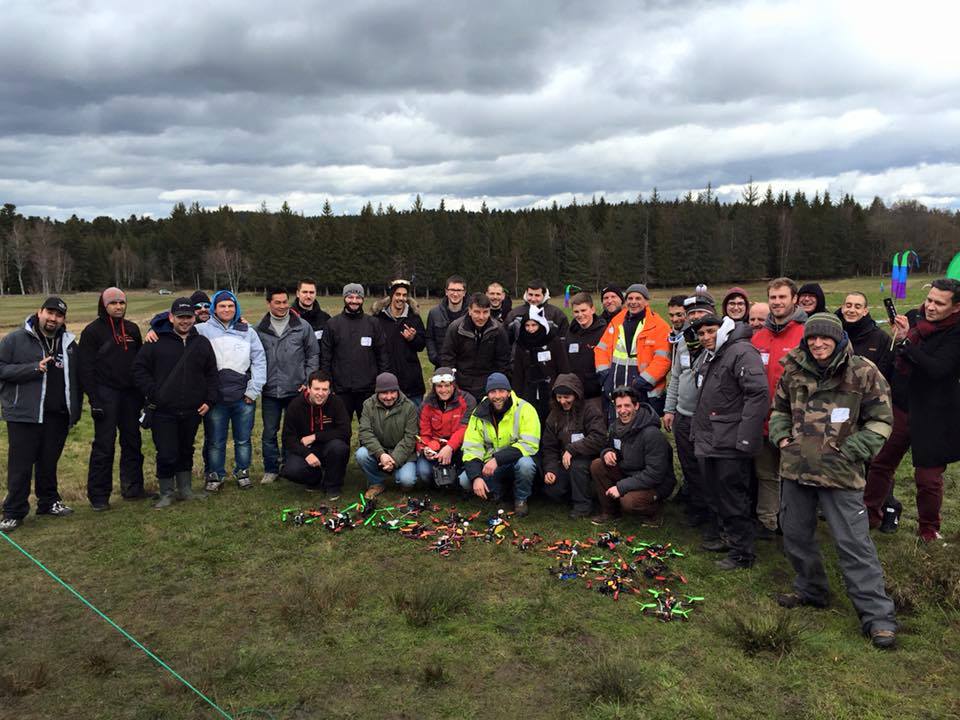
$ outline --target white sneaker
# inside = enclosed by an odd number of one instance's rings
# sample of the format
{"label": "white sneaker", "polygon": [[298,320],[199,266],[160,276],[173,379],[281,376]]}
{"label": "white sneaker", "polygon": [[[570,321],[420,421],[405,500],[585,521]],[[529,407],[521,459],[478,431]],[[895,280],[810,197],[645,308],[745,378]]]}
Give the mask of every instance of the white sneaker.
{"label": "white sneaker", "polygon": [[269,472],[265,472],[261,480],[261,485],[271,484],[275,482],[279,477],[278,473]]}

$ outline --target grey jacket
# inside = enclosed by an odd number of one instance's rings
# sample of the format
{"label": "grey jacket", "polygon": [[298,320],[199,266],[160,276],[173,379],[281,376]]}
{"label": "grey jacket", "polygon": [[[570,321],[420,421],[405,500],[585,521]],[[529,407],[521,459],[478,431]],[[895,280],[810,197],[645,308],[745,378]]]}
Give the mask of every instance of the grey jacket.
{"label": "grey jacket", "polygon": [[[46,353],[35,328],[36,314],[26,319],[24,326],[5,336],[0,342],[0,407],[3,419],[9,422],[42,423],[48,376],[37,368]],[[82,400],[76,362],[78,347],[75,336],[64,328],[62,332],[62,341],[66,404],[70,418],[70,426],[80,419]]]}
{"label": "grey jacket", "polygon": [[319,345],[311,325],[304,321],[294,313],[290,313],[288,325],[282,336],[278,336],[272,326],[268,312],[256,327],[256,331],[266,354],[266,381],[262,390],[262,395],[275,398],[285,398],[297,395],[300,391],[300,387],[306,384],[307,377],[319,368]]}
{"label": "grey jacket", "polygon": [[696,378],[691,357],[687,345],[681,332],[679,341],[674,344],[670,378],[667,389],[664,413],[679,414],[688,417],[692,417],[696,409],[698,392],[696,385]]}

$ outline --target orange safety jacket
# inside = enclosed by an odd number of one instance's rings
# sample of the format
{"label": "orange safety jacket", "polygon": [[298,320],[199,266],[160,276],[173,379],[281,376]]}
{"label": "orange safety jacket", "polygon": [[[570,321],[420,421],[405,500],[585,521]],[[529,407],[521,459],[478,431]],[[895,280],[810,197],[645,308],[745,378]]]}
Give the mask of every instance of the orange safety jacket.
{"label": "orange safety jacket", "polygon": [[654,389],[647,394],[652,397],[659,397],[665,393],[667,375],[671,366],[669,335],[672,327],[648,306],[642,323],[635,333],[632,348],[627,349],[623,324],[628,310],[623,309],[612,318],[594,350],[596,372],[609,370],[611,376],[604,384],[606,388],[614,388],[625,385],[632,385],[638,376],[647,381]]}

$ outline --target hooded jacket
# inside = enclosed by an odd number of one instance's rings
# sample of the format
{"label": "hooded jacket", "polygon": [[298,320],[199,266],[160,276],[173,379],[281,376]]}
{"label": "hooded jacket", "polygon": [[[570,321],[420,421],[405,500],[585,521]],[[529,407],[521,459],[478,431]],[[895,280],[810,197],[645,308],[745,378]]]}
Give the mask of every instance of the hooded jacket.
{"label": "hooded jacket", "polygon": [[436,306],[429,311],[426,328],[425,340],[429,361],[436,367],[442,366],[441,357],[443,347],[448,328],[452,323],[465,315],[467,311],[467,304],[465,299],[460,310],[456,312],[450,310],[448,300],[444,297]]}
{"label": "hooded jacket", "polygon": [[77,367],[82,388],[89,398],[91,407],[101,407],[101,401],[98,395],[98,388],[105,386],[117,390],[133,390],[137,392],[132,373],[133,364],[137,353],[143,343],[138,325],[124,318],[116,320],[108,314],[101,295],[98,300],[98,318],[87,325],[81,332],[77,356]]}
{"label": "hooded jacket", "polygon": [[[547,321],[556,327],[556,336],[562,341],[566,338],[569,328],[569,319],[563,310],[549,303],[550,296],[548,295],[538,307],[542,310]],[[529,317],[531,304],[525,301],[510,311],[504,324],[508,330],[508,336],[511,342],[514,343],[522,330],[523,321]]]}
{"label": "hooded jacket", "polygon": [[821,487],[859,490],[865,487],[865,464],[872,460],[892,433],[893,415],[888,383],[872,362],[854,354],[846,340],[837,349],[829,365],[822,370],[804,346],[788,353],[784,363],[784,371],[775,396],[770,421],[770,442],[778,446],[783,439],[791,440],[780,451],[780,475],[784,479]]}
{"label": "hooded jacket", "polygon": [[461,449],[469,418],[476,406],[476,402],[472,395],[455,387],[454,395],[447,402],[442,403],[433,391],[427,394],[421,407],[419,423],[420,433],[416,448],[418,452],[428,447],[437,452],[445,445],[449,445],[454,451]]}
{"label": "hooded jacket", "polygon": [[[43,423],[47,384],[47,374],[39,370],[39,363],[47,354],[36,328],[38,320],[35,314],[26,319],[23,326],[5,336],[0,342],[0,408],[4,420],[8,422]],[[63,366],[65,400],[70,425],[76,424],[80,417],[82,405],[82,397],[77,365],[78,346],[74,335],[63,326],[58,332],[57,343],[58,353],[56,359],[49,362],[61,361]]]}
{"label": "hooded jacket", "polygon": [[521,327],[514,348],[512,386],[517,389],[521,397],[536,406],[541,418],[545,418],[549,411],[549,403],[554,380],[562,373],[570,373],[570,368],[565,346],[558,335],[556,326],[551,324],[548,330],[540,326],[537,333],[531,334]]}
{"label": "hooded jacket", "polygon": [[752,336],[751,342],[758,350],[766,372],[768,384],[768,397],[773,398],[783,370],[782,359],[792,350],[799,346],[803,339],[804,325],[807,319],[807,315],[798,305],[791,316],[782,324],[777,323],[772,313],[768,317],[763,327]]}
{"label": "hooded jacket", "polygon": [[595,459],[606,444],[607,438],[607,425],[602,411],[593,405],[585,403],[582,383],[577,375],[569,373],[559,375],[553,385],[553,389],[562,386],[570,387],[576,399],[570,411],[564,411],[554,396],[551,394],[549,414],[544,422],[541,440],[541,448],[544,472],[559,473],[562,469],[561,457],[567,450],[575,457]]}
{"label": "hooded jacket", "polygon": [[388,369],[384,337],[378,320],[362,312],[350,313],[344,305],[344,311],[330,319],[327,323],[321,340],[320,363],[323,370],[332,376],[334,392],[372,393],[375,386],[376,376]]}
{"label": "hooded jacket", "polygon": [[[219,375],[220,403],[234,403],[246,397],[254,402],[260,395],[267,376],[266,355],[257,331],[241,320],[241,307],[236,296],[228,290],[220,290],[211,297],[211,316],[206,322],[195,325],[197,332],[209,340],[216,356]],[[216,317],[215,310],[217,302],[231,300],[235,303],[236,311],[234,318],[225,325]]]}
{"label": "hooded jacket", "polygon": [[854,323],[847,322],[843,317],[841,310],[835,311],[840,319],[851,344],[853,353],[871,360],[878,368],[888,382],[892,382],[894,359],[894,354],[891,348],[891,336],[882,330],[869,314]]}
{"label": "hooded jacket", "polygon": [[[321,448],[328,442],[335,439],[341,440],[349,446],[352,432],[351,424],[352,418],[342,400],[332,392],[321,406],[310,404],[306,391],[298,394],[289,404],[284,414],[283,438],[285,450],[303,458]],[[301,439],[310,435],[316,435],[315,441],[309,447],[302,444]]]}
{"label": "hooded jacket", "polygon": [[676,483],[673,464],[672,448],[660,429],[660,418],[650,405],[641,403],[633,420],[626,427],[616,418],[608,431],[607,446],[600,451],[600,457],[611,451],[617,455],[617,466],[625,476],[615,484],[621,495],[637,490],[653,490],[658,501],[664,501],[671,495]]}
{"label": "hooded jacket", "polygon": [[680,414],[686,417],[692,417],[696,409],[698,393],[694,368],[693,357],[686,341],[684,333],[691,325],[686,321],[682,330],[671,334],[670,340],[674,349],[669,381],[667,387],[664,413]]}
{"label": "hooded jacket", "polygon": [[292,397],[300,393],[300,388],[306,384],[307,377],[319,368],[319,345],[310,325],[291,311],[286,329],[281,336],[277,336],[270,319],[270,312],[266,313],[256,329],[266,357],[266,380],[262,388],[262,395],[274,398],[285,398]]}
{"label": "hooded jacket", "polygon": [[458,386],[471,394],[476,398],[482,398],[485,394],[485,384],[488,376],[494,372],[508,373],[510,368],[511,350],[504,328],[499,322],[491,319],[480,330],[476,329],[472,319],[467,315],[456,320],[448,327],[440,357],[441,362],[437,365],[455,368]]}
{"label": "hooded jacket", "polygon": [[531,457],[536,455],[539,449],[541,430],[539,418],[534,407],[511,392],[502,416],[497,417],[488,398],[484,398],[477,406],[469,420],[463,446],[464,471],[470,480],[480,477],[483,465],[493,457],[500,466],[516,462],[522,457]]}
{"label": "hooded jacket", "polygon": [[718,332],[715,351],[704,350],[696,375],[699,396],[691,427],[691,437],[696,457],[731,458],[750,457],[761,450],[763,439],[763,430],[770,406],[770,402],[763,365],[759,353],[751,343],[751,327],[726,317]]}
{"label": "hooded jacket", "polygon": [[366,448],[372,457],[377,458],[384,453],[389,454],[395,461],[397,468],[414,458],[418,425],[417,408],[401,391],[396,402],[391,406],[386,408],[375,393],[364,401],[359,426],[358,440],[361,445]]}
{"label": "hooded jacket", "polygon": [[742,319],[736,322],[748,322],[749,318],[750,302],[749,298],[745,290],[739,287],[732,287],[724,296],[720,306],[723,316],[726,316],[726,307],[728,300],[735,296],[741,296],[746,303],[745,313]]}
{"label": "hooded jacket", "polygon": [[[184,415],[194,413],[203,404],[213,407],[219,400],[219,377],[215,352],[209,340],[198,333],[195,325],[189,332],[185,341],[169,326],[159,330],[157,342],[145,344],[137,355],[132,371],[135,382],[148,403],[155,405],[158,412],[170,415]],[[185,353],[187,358],[177,367]],[[171,378],[174,369],[178,373]]]}
{"label": "hooded jacket", "polygon": [[813,313],[808,313],[808,315],[823,312],[828,312],[825,300],[825,295],[821,286],[817,283],[810,283],[802,285],[799,289],[798,295],[808,294],[816,297],[817,303],[814,309]]}
{"label": "hooded jacket", "polygon": [[[391,313],[390,298],[384,298],[373,304],[373,315],[379,323],[384,338],[388,369],[397,376],[401,391],[409,397],[420,397],[424,395],[425,387],[419,354],[426,346],[426,331],[419,315],[416,301],[410,298],[405,305],[402,315],[396,319]],[[416,333],[412,340],[408,341],[403,337],[402,332],[407,327],[412,328]]]}
{"label": "hooded jacket", "polygon": [[594,351],[602,336],[606,327],[606,321],[595,315],[591,326],[584,328],[575,320],[570,323],[566,338],[566,349],[571,372],[577,375],[583,384],[584,394],[585,399],[600,397],[602,393],[602,385],[596,371]]}

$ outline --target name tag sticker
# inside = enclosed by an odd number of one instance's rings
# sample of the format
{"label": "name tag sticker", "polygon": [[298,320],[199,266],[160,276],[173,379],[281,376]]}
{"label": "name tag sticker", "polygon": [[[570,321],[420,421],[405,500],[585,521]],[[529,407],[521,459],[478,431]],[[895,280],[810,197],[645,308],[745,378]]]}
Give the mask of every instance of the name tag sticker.
{"label": "name tag sticker", "polygon": [[831,423],[840,423],[847,422],[850,417],[850,409],[843,407],[833,408],[831,415]]}
{"label": "name tag sticker", "polygon": [[537,357],[538,362],[545,362],[551,360],[551,353],[548,349],[547,351],[542,351],[538,352]]}
{"label": "name tag sticker", "polygon": [[361,346],[366,347],[372,347],[372,337],[368,336],[362,336],[360,339]]}
{"label": "name tag sticker", "polygon": [[681,368],[690,368],[691,364],[689,355],[682,355],[680,358],[680,364]]}
{"label": "name tag sticker", "polygon": [[317,340],[321,340],[323,335],[324,330],[316,330],[314,333]]}
{"label": "name tag sticker", "polygon": [[764,366],[768,366],[770,357],[769,353],[760,353],[761,359]]}
{"label": "name tag sticker", "polygon": [[569,353],[578,353],[579,351],[579,343],[570,343],[568,350]]}
{"label": "name tag sticker", "polygon": [[571,436],[571,442],[577,442],[583,440],[585,436],[584,435],[583,433],[572,433]]}
{"label": "name tag sticker", "polygon": [[620,439],[618,438],[614,438],[613,441],[613,445],[616,450],[620,450],[622,444]]}
{"label": "name tag sticker", "polygon": [[698,388],[701,388],[703,383],[703,378],[702,374],[697,376],[696,384]]}

